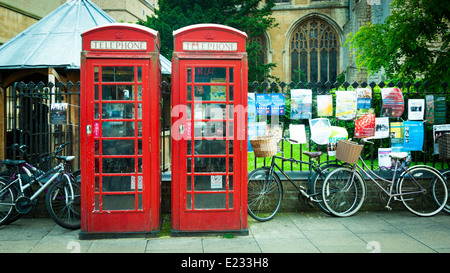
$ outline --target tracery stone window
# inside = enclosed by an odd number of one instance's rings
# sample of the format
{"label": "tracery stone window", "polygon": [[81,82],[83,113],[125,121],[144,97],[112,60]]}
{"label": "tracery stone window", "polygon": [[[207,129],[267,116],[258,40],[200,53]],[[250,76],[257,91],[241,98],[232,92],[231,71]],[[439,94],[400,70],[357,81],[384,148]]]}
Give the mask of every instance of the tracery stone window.
{"label": "tracery stone window", "polygon": [[300,81],[305,82],[316,82],[320,81],[323,83],[329,81],[333,83],[336,81],[339,55],[339,46],[338,37],[335,31],[329,24],[322,20],[317,18],[312,18],[298,26],[293,35],[290,46],[291,72],[291,80],[296,82]]}

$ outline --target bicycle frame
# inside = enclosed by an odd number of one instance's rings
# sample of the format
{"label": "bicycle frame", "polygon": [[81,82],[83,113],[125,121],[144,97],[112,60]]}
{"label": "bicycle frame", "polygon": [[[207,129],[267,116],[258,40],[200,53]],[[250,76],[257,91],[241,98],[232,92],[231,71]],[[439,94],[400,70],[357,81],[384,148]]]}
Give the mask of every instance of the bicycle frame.
{"label": "bicycle frame", "polygon": [[[312,201],[317,202],[317,201],[312,198],[313,196],[320,195],[320,193],[318,193],[311,195],[307,192],[306,191],[311,187],[312,169],[316,172],[321,169],[320,168],[320,164],[313,161],[309,162],[293,159],[295,158],[286,158],[278,156],[273,156],[271,165],[269,173],[269,177],[273,177],[272,175],[275,170],[275,166],[283,175],[301,194]],[[282,167],[285,161],[292,162],[298,164],[305,164],[309,165],[309,171],[307,185],[308,189],[307,189],[300,185],[297,185],[282,169],[275,161],[275,159],[279,159],[283,162],[281,163]],[[328,162],[324,162],[323,164],[324,164]]]}
{"label": "bicycle frame", "polygon": [[[65,173],[63,174],[70,180],[70,179],[65,171],[63,162],[56,166],[47,172],[39,175],[37,178],[33,179],[39,183],[40,187],[30,198],[30,200],[34,200],[44,190],[61,174]],[[12,186],[17,183],[19,186],[20,194],[24,197],[24,190],[30,187],[33,183],[31,182],[23,186],[22,173],[18,172],[12,177],[17,177],[16,179],[12,178],[12,180],[0,193],[1,194],[6,190]],[[32,169],[34,171],[38,169],[27,163],[25,163],[18,166],[18,168],[22,169],[30,178],[33,178],[31,171],[27,169],[27,167]],[[53,174],[48,180],[48,181],[41,185],[43,179],[47,177],[52,174]],[[72,197],[74,192],[71,183],[69,183],[70,190]]]}
{"label": "bicycle frame", "polygon": [[[399,169],[398,165],[399,159],[396,159],[395,164],[395,169],[392,178],[392,180],[388,180],[378,175],[370,169],[364,161],[360,155],[359,160],[363,163],[363,167],[357,164],[354,164],[353,167],[354,170],[350,181],[354,181],[355,170],[359,170],[361,171],[386,194],[389,196],[389,199],[386,206],[388,206],[392,197],[395,201],[398,196],[404,196],[410,194],[414,194],[419,193],[424,191],[423,187],[418,183],[412,175],[411,177],[415,184],[418,185],[421,190],[416,192],[400,193],[394,193],[394,184],[397,184],[402,177],[406,174],[410,174],[407,168],[405,170],[398,178],[397,175]],[[390,184],[389,191],[387,190],[374,179],[375,177],[382,181],[386,182]],[[405,167],[406,161],[401,164],[400,168]],[[366,167],[367,171],[363,168]]]}

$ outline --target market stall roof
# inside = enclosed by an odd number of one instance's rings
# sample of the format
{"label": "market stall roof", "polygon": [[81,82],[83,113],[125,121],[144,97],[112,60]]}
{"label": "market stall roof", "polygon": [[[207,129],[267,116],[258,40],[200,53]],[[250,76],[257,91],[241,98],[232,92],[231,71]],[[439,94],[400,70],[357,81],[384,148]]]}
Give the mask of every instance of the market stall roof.
{"label": "market stall roof", "polygon": [[[67,2],[22,32],[11,39],[0,47],[0,69],[52,68],[80,69],[80,60],[82,48],[81,33],[94,27],[112,23],[116,23],[116,21],[106,13],[89,0],[68,0]],[[161,55],[160,57],[162,74],[166,75],[171,74],[171,62]]]}

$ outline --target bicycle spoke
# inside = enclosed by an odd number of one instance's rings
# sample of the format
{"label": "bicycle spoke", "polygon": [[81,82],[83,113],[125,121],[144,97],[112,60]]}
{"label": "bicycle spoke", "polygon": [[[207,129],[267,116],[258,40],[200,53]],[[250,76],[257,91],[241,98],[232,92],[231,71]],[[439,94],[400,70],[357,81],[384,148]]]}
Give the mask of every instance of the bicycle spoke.
{"label": "bicycle spoke", "polygon": [[280,206],[282,197],[282,190],[281,183],[276,175],[269,176],[269,169],[265,168],[259,168],[250,173],[248,181],[248,212],[253,218],[259,221],[265,221],[269,220],[275,216]]}
{"label": "bicycle spoke", "polygon": [[332,214],[336,216],[350,216],[357,212],[362,205],[365,195],[365,186],[363,180],[358,176],[353,173],[351,169],[343,167],[344,168],[338,168],[332,171],[325,180],[323,185],[322,192],[325,206],[330,212]]}
{"label": "bicycle spoke", "polygon": [[400,195],[400,199],[408,210],[419,216],[433,216],[443,209],[446,204],[448,195],[446,183],[437,170],[427,166],[416,166],[407,171],[407,175],[404,175],[398,186],[398,191]]}
{"label": "bicycle spoke", "polygon": [[[61,226],[70,229],[76,229],[80,228],[81,224],[81,200],[80,196],[81,190],[79,183],[68,181],[67,179],[63,179],[65,180],[59,181],[50,188],[46,198],[47,206],[49,213],[55,222]],[[71,185],[73,189],[72,191],[70,185]]]}

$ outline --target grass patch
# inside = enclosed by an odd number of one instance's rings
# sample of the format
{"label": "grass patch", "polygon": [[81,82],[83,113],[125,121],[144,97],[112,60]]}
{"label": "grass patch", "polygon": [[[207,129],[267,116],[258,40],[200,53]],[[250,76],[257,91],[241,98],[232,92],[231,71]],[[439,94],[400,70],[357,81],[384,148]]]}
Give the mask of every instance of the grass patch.
{"label": "grass patch", "polygon": [[[309,144],[291,144],[288,142],[284,142],[283,149],[285,159],[286,158],[292,158],[306,162],[309,162],[309,157],[303,154],[303,151],[309,151]],[[247,166],[249,172],[256,168],[265,166],[271,166],[272,157],[262,158],[256,158],[256,167],[255,166],[255,157],[254,152],[248,152],[247,157]],[[287,162],[286,161],[283,165],[285,171],[309,171],[309,164],[298,164]],[[364,160],[366,165],[370,168],[377,170],[379,169],[378,164],[378,154],[374,155],[373,164],[371,158],[370,160],[370,155],[368,155],[369,159]],[[432,166],[439,170],[448,168],[448,164],[444,162],[439,161],[434,163],[432,162],[426,162],[425,165]],[[328,156],[327,151],[322,151],[323,153],[320,158],[320,162],[334,161],[336,160],[335,156]],[[424,163],[420,161],[416,162],[413,160],[410,166],[417,165],[423,165]],[[280,150],[277,154],[277,156],[282,156],[283,154]],[[281,167],[281,160],[277,160],[277,164]],[[359,160],[358,164],[362,167],[362,164]],[[377,148],[374,148],[375,153],[377,153]],[[419,153],[419,159],[424,159],[422,158]],[[318,150],[312,149],[310,151],[316,151]]]}
{"label": "grass patch", "polygon": [[157,236],[160,237],[170,236],[171,220],[170,222],[171,217],[170,214],[163,214],[161,218],[162,223],[160,231],[159,231]]}

